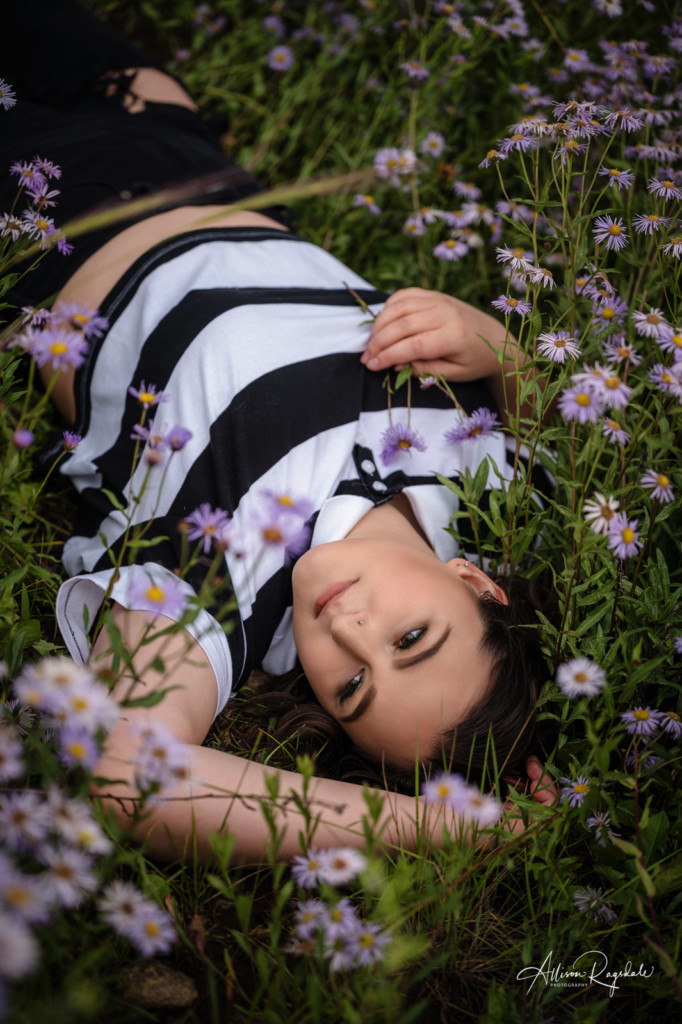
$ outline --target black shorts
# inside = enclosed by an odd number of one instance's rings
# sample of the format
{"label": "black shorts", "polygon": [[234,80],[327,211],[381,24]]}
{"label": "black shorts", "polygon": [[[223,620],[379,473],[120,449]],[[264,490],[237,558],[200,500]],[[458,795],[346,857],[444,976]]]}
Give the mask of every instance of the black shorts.
{"label": "black shorts", "polygon": [[[73,0],[33,0],[28,4],[12,3],[4,15],[0,46],[0,73],[17,92],[17,105],[0,113],[0,214],[11,209],[17,194],[17,178],[8,174],[14,161],[29,161],[37,155],[61,166],[62,176],[52,184],[61,191],[55,207],[46,211],[58,227],[84,214],[124,205],[125,201],[172,187],[176,196],[161,207],[73,238],[74,251],[68,256],[50,248],[36,267],[24,275],[4,298],[15,306],[48,304],[78,268],[94,252],[124,228],[166,209],[187,205],[228,204],[263,190],[255,178],[225,157],[215,132],[198,114],[180,105],[148,102],[141,113],[129,113],[122,105],[131,79],[120,70],[135,67],[161,67],[145,53],[87,13]],[[262,211],[287,224],[288,211],[281,207]],[[108,82],[101,77],[114,72],[112,95],[106,95]],[[20,44],[26,37],[39,40],[37,49]],[[14,212],[20,213],[26,204],[20,197]],[[12,269],[21,270],[27,263],[19,263]]]}

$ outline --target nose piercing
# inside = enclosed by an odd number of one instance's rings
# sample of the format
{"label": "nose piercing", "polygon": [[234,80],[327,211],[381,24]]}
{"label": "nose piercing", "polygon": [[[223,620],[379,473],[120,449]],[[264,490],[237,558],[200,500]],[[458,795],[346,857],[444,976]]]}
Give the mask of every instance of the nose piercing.
{"label": "nose piercing", "polygon": [[362,625],[364,624],[364,620],[358,620],[358,625]]}

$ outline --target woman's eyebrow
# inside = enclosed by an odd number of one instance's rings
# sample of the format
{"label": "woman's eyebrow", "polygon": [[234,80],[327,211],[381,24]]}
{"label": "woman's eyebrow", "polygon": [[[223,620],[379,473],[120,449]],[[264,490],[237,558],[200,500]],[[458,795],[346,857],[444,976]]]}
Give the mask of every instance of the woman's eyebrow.
{"label": "woman's eyebrow", "polygon": [[409,668],[426,660],[436,655],[448,638],[451,632],[451,627],[448,626],[440,638],[435,641],[430,647],[424,648],[414,655],[406,658],[402,658],[396,661],[393,667],[400,670]]}
{"label": "woman's eyebrow", "polygon": [[355,721],[361,717],[369,706],[376,694],[376,687],[371,683],[365,694],[362,698],[353,712],[349,716],[339,717],[339,721],[345,723],[350,723]]}

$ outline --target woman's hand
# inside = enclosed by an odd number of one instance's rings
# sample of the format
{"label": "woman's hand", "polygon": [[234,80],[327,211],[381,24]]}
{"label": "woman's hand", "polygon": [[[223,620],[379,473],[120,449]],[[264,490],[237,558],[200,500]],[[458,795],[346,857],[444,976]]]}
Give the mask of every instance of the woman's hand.
{"label": "woman's hand", "polygon": [[[530,796],[539,806],[550,810],[557,804],[559,797],[557,787],[553,784],[551,777],[537,757],[532,756],[526,760],[526,770],[531,783]],[[506,816],[504,822],[504,828],[513,833],[519,833],[525,831],[526,825],[516,804],[509,800],[505,804]]]}
{"label": "woman's hand", "polygon": [[[360,361],[369,369],[376,371],[392,367],[399,369],[409,361],[415,374],[442,375],[446,380],[465,381],[501,375],[497,352],[505,345],[505,329],[494,318],[451,296],[415,287],[397,290],[388,299],[384,308],[374,321],[367,348]],[[515,340],[507,334],[507,345],[511,354],[516,348]]]}

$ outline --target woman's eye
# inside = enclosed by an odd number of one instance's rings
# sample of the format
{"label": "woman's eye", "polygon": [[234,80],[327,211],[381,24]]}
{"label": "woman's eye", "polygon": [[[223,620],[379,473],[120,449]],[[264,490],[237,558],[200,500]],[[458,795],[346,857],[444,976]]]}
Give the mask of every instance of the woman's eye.
{"label": "woman's eye", "polygon": [[396,645],[396,649],[400,650],[404,650],[408,649],[418,642],[426,632],[428,627],[424,626],[412,630],[404,634]]}
{"label": "woman's eye", "polygon": [[351,697],[352,697],[362,684],[364,676],[364,671],[361,671],[348,682],[339,696],[339,704],[342,705]]}

